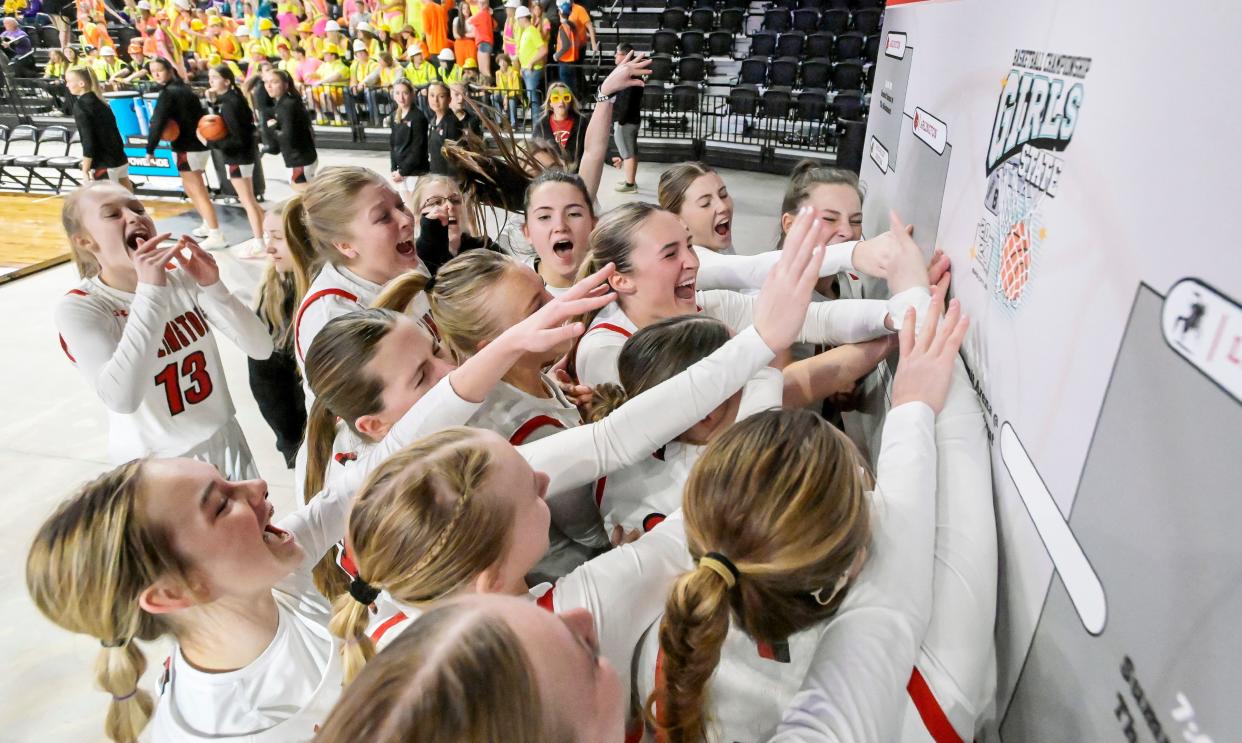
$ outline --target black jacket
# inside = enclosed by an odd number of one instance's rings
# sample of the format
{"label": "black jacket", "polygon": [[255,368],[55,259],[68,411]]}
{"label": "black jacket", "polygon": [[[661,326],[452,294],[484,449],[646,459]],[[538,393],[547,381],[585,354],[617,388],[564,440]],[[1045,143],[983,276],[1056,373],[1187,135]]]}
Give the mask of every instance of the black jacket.
{"label": "black jacket", "polygon": [[429,169],[428,152],[428,121],[416,104],[412,106],[406,115],[398,120],[394,115],[391,127],[390,144],[390,168],[404,177],[425,174]]}
{"label": "black jacket", "polygon": [[313,131],[310,118],[301,99],[287,91],[275,104],[275,113],[277,136],[282,157],[286,166],[291,168],[308,166],[316,162],[317,158]]}
{"label": "black jacket", "polygon": [[452,111],[447,111],[439,123],[433,121],[429,123],[428,134],[428,153],[429,169],[431,173],[443,175],[455,175],[454,171],[449,166],[443,154],[443,147],[445,142],[459,140],[468,128],[456,116]]}
{"label": "black jacket", "polygon": [[[442,266],[454,257],[450,251],[448,239],[448,227],[436,219],[421,217],[419,231],[416,243],[416,250],[420,260],[425,266],[430,274],[434,278]],[[458,255],[471,250],[485,249],[495,252],[502,252],[499,245],[486,236],[477,237],[462,233]]]}
{"label": "black jacket", "polygon": [[219,149],[225,164],[254,164],[256,157],[256,131],[253,112],[241,92],[235,88],[231,88],[218,97],[214,106],[221,116],[228,131],[227,136],[220,140],[210,143],[211,147]]}
{"label": "black jacket", "polygon": [[[250,388],[263,417],[275,434],[277,447],[284,456],[288,467],[292,468],[303,434],[307,417],[302,383],[291,344],[283,345],[277,344],[269,358],[261,360],[248,359]],[[292,302],[293,295],[291,290],[287,296],[284,312],[286,318],[291,318],[296,309]],[[263,315],[261,304],[258,310],[261,319]],[[269,327],[269,331],[277,335],[274,329]]]}
{"label": "black jacket", "polygon": [[109,105],[93,94],[88,93],[78,97],[74,102],[72,112],[81,142],[83,156],[91,159],[92,168],[114,168],[127,164],[128,159],[124,151],[124,145],[113,113]]}
{"label": "black jacket", "polygon": [[[591,117],[587,114],[580,114],[574,117],[568,141],[562,149],[567,160],[575,172],[581,159],[584,145],[585,134]],[[536,124],[534,130],[534,137],[552,142],[556,142],[550,122],[550,114],[541,118]]]}
{"label": "black jacket", "polygon": [[199,98],[184,81],[173,78],[160,92],[150,120],[150,130],[146,149],[149,156],[153,154],[161,138],[161,134],[169,121],[175,121],[179,128],[179,136],[171,143],[173,152],[200,152],[208,149],[198,138],[196,130],[199,121],[205,114],[205,110]]}

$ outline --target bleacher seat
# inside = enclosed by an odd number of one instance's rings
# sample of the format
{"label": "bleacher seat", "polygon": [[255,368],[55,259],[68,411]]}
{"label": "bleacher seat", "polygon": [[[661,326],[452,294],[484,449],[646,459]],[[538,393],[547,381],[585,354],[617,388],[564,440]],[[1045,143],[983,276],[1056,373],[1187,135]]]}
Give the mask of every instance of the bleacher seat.
{"label": "bleacher seat", "polygon": [[666,8],[661,12],[660,19],[660,28],[676,32],[684,31],[688,24],[687,14],[684,10],[677,8]]}
{"label": "bleacher seat", "polygon": [[657,30],[653,35],[652,48],[653,54],[676,55],[679,51],[679,38],[677,33],[666,30]]}
{"label": "bleacher seat", "polygon": [[692,11],[690,18],[690,28],[698,30],[704,33],[710,32],[715,27],[715,14],[714,10],[706,8],[697,8]]}
{"label": "bleacher seat", "polygon": [[857,61],[845,61],[833,63],[831,78],[833,88],[840,91],[858,90],[862,87],[863,79],[863,73],[862,64]]}
{"label": "bleacher seat", "polygon": [[764,11],[762,29],[779,33],[789,30],[790,26],[790,14],[787,8],[770,8]]}
{"label": "bleacher seat", "polygon": [[[44,48],[54,49],[60,47],[60,35],[58,30],[53,26],[41,27],[37,30],[37,46]],[[36,40],[33,36],[32,41]]]}
{"label": "bleacher seat", "polygon": [[796,56],[787,56],[774,59],[768,67],[768,85],[791,88],[797,83],[799,60]]}
{"label": "bleacher seat", "polygon": [[863,57],[865,51],[865,38],[863,34],[856,32],[849,32],[838,35],[835,39],[832,57],[836,62]]}
{"label": "bleacher seat", "polygon": [[850,19],[850,15],[847,10],[839,9],[828,9],[821,12],[819,26],[819,30],[833,34],[838,34],[846,31],[848,27]]}
{"label": "bleacher seat", "polygon": [[835,37],[832,33],[822,32],[817,32],[807,36],[803,51],[804,56],[810,58],[831,57],[833,50]]}
{"label": "bleacher seat", "polygon": [[649,80],[644,86],[643,94],[641,104],[642,110],[650,112],[658,112],[663,108],[666,85],[662,82]]}
{"label": "bleacher seat", "polygon": [[744,28],[746,14],[744,10],[739,8],[730,8],[726,7],[719,12],[717,23],[719,28],[732,34],[739,34],[743,32]]}
{"label": "bleacher seat", "polygon": [[707,45],[710,56],[716,57],[727,56],[731,57],[733,53],[734,43],[734,35],[727,31],[717,30],[711,32],[707,38]]}
{"label": "bleacher seat", "polygon": [[734,115],[753,116],[758,111],[759,94],[757,88],[747,85],[733,87],[730,91],[728,102],[729,112]]}
{"label": "bleacher seat", "polygon": [[787,118],[793,106],[793,99],[790,91],[783,88],[769,88],[762,93],[761,100],[761,112],[763,116],[770,118]]}
{"label": "bleacher seat", "polygon": [[822,89],[805,89],[796,96],[796,114],[798,119],[806,121],[820,121],[824,119],[828,108],[828,100],[827,91]]}
{"label": "bleacher seat", "polygon": [[791,11],[797,6],[797,0],[771,0],[766,4],[770,7],[782,8]]}
{"label": "bleacher seat", "polygon": [[715,10],[715,0],[694,0],[694,5],[692,6],[696,9],[708,9]]}
{"label": "bleacher seat", "polygon": [[703,56],[695,54],[684,56],[677,61],[677,76],[679,82],[701,82],[706,79],[707,71],[707,65]]}
{"label": "bleacher seat", "polygon": [[738,84],[761,85],[765,85],[767,81],[768,67],[768,61],[766,57],[752,56],[742,61],[739,73]]}
{"label": "bleacher seat", "polygon": [[770,57],[774,55],[776,49],[777,35],[774,31],[759,31],[752,35],[749,56],[755,56]]}
{"label": "bleacher seat", "polygon": [[666,0],[666,6],[670,8],[676,8],[688,11],[690,7],[690,3],[689,0]]}
{"label": "bleacher seat", "polygon": [[801,64],[801,85],[806,88],[825,88],[829,85],[831,77],[831,63],[825,58],[811,58]]}
{"label": "bleacher seat", "polygon": [[814,9],[802,9],[794,10],[792,18],[792,29],[806,33],[817,31],[820,18],[819,12]]}
{"label": "bleacher seat", "polygon": [[659,81],[671,81],[673,77],[674,65],[671,56],[664,54],[659,54],[651,56],[651,64],[650,73],[647,79]]}
{"label": "bleacher seat", "polygon": [[46,166],[58,172],[59,178],[56,189],[57,193],[63,189],[67,179],[73,186],[81,186],[79,175],[82,165],[82,156],[69,154],[70,150],[74,144],[80,144],[80,134],[76,129],[66,146],[66,155],[49,157]]}
{"label": "bleacher seat", "polygon": [[722,10],[726,9],[731,10],[739,10],[744,13],[748,11],[750,6],[750,0],[721,0],[721,6]]}
{"label": "bleacher seat", "polygon": [[[3,154],[0,154],[0,184],[3,184],[6,177],[12,180],[16,186],[22,190],[28,190],[26,182],[19,178],[16,172],[18,168],[16,162],[18,158],[35,152],[37,147],[38,132],[37,128],[31,125],[19,125],[6,133]],[[29,148],[23,145],[20,152],[13,148],[20,143],[29,143]]]}
{"label": "bleacher seat", "polygon": [[851,19],[852,25],[852,29],[863,34],[868,35],[878,33],[880,29],[882,11],[874,8],[864,9],[854,11]]}
{"label": "bleacher seat", "polygon": [[698,112],[701,91],[699,85],[693,82],[679,82],[672,89],[672,107],[674,111],[685,112]]}
{"label": "bleacher seat", "polygon": [[26,170],[25,190],[30,191],[36,188],[35,180],[38,180],[38,189],[57,192],[64,179],[63,172],[58,171],[57,181],[55,183],[41,171],[49,167],[49,161],[54,157],[67,156],[70,145],[70,134],[68,128],[61,126],[49,126],[37,132],[34,153],[16,156],[12,162],[11,168]]}
{"label": "bleacher seat", "polygon": [[834,119],[862,120],[865,111],[862,94],[858,91],[837,92],[830,103],[830,109]]}
{"label": "bleacher seat", "polygon": [[881,36],[880,34],[873,34],[866,39],[865,48],[865,54],[867,59],[874,63],[878,58]]}
{"label": "bleacher seat", "polygon": [[706,48],[706,39],[705,35],[702,31],[692,30],[688,30],[680,33],[680,40],[679,49],[682,56],[703,54]]}
{"label": "bleacher seat", "polygon": [[796,7],[799,9],[809,9],[820,10],[824,4],[824,0],[797,0]]}
{"label": "bleacher seat", "polygon": [[790,31],[781,34],[778,38],[774,56],[779,57],[798,57],[802,56],[805,43],[805,34],[799,31]]}

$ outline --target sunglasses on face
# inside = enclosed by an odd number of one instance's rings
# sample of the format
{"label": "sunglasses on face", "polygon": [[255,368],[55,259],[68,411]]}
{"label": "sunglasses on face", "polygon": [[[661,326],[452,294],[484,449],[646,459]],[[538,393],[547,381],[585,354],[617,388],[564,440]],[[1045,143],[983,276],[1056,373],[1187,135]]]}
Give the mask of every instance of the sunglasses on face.
{"label": "sunglasses on face", "polygon": [[549,101],[551,104],[564,103],[570,103],[572,100],[572,96],[567,93],[556,93],[549,96]]}

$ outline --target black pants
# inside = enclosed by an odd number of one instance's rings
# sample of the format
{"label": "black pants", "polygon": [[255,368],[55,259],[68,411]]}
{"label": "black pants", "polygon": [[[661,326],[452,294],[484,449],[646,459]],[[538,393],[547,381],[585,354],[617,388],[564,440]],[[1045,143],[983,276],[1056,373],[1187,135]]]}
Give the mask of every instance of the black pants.
{"label": "black pants", "polygon": [[34,53],[20,59],[16,59],[12,61],[12,67],[15,77],[20,78],[37,78],[38,74],[36,69]]}
{"label": "black pants", "polygon": [[304,391],[293,354],[287,351],[276,350],[267,360],[248,359],[250,387],[263,417],[276,436],[276,446],[284,457],[288,468],[292,469],[303,435],[307,420]]}

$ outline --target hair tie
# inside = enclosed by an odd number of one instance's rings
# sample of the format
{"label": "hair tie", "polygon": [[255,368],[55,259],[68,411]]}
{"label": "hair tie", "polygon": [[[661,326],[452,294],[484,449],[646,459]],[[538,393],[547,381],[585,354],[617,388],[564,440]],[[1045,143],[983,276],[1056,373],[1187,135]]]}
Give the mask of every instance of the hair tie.
{"label": "hair tie", "polygon": [[128,641],[127,637],[122,639],[111,641],[105,641],[101,640],[100,643],[103,648],[111,649],[124,647]]}
{"label": "hair tie", "polygon": [[726,557],[718,552],[708,552],[698,560],[699,567],[706,567],[720,576],[725,582],[729,590],[735,586],[740,573],[736,566]]}
{"label": "hair tie", "polygon": [[123,696],[112,695],[113,702],[119,702],[127,700],[131,698],[136,695],[139,689],[136,686],[131,692]]}
{"label": "hair tie", "polygon": [[349,593],[355,600],[364,605],[368,606],[375,602],[380,594],[380,590],[372,586],[360,577],[356,577],[349,583]]}

